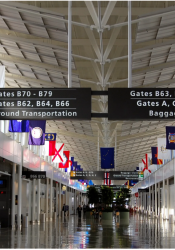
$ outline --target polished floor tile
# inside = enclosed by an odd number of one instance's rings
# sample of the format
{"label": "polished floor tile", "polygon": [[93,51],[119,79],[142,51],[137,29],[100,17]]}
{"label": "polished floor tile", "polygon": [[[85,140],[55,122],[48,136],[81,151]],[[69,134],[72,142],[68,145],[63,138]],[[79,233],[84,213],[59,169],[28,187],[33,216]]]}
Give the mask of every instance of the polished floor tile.
{"label": "polished floor tile", "polygon": [[69,249],[98,248],[175,248],[175,237],[174,224],[170,224],[167,220],[152,219],[136,214],[131,216],[130,215],[129,223],[122,221],[100,221],[92,219],[87,220],[82,217],[80,221],[76,216],[73,215],[65,219],[56,219],[56,221],[48,222],[38,225],[30,225],[22,230],[0,229],[0,248],[65,248]]}

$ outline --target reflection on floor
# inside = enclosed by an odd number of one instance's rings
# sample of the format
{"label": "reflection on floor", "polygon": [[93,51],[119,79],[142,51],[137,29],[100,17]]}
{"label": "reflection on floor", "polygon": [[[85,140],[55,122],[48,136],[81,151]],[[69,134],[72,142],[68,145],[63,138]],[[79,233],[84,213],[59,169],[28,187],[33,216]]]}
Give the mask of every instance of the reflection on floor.
{"label": "reflection on floor", "polygon": [[57,218],[56,221],[43,223],[39,225],[29,225],[29,227],[21,230],[0,229],[0,248],[65,248],[72,249],[76,248],[80,249],[87,248],[175,248],[175,237],[174,224],[170,224],[168,220],[151,219],[137,214],[130,217],[129,224],[114,221],[100,221],[93,219],[86,220],[83,216],[80,220],[74,215],[62,220]]}

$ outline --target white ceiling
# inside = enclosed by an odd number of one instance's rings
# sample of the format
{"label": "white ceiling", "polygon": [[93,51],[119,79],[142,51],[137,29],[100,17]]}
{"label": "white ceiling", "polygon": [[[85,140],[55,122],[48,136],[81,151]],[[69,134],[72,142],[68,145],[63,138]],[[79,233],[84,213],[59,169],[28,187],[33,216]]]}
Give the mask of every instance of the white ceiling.
{"label": "white ceiling", "polygon": [[[68,60],[67,44],[68,40],[67,23],[60,20],[67,20],[68,5],[66,1],[47,1],[5,2],[1,1],[0,6],[0,64],[6,66],[6,78],[5,87],[9,88],[42,87],[56,88],[68,86],[67,68]],[[101,19],[103,26],[122,23],[127,21],[127,2],[123,1],[113,2],[104,1],[99,4],[96,2],[72,1],[72,20],[81,24],[87,24],[87,28],[72,24],[72,87],[89,87],[93,90],[106,90],[110,87],[127,87],[127,42],[127,25],[120,26],[108,30],[107,26],[101,33],[91,27],[99,23],[98,10],[101,10]],[[174,125],[174,121],[109,121],[105,118],[92,118],[92,121],[47,121],[47,132],[57,132],[57,141],[65,143],[65,147],[85,170],[97,170],[97,154],[98,130],[100,137],[100,147],[107,146],[115,146],[115,137],[117,142],[117,151],[115,155],[116,170],[134,170],[145,154],[151,152],[151,146],[156,146],[158,137],[165,136],[165,125]],[[175,21],[174,17],[175,9],[175,2],[157,1],[133,1],[132,6],[132,20],[141,19],[132,25],[132,48],[133,54],[132,75],[132,87],[174,87],[175,83],[174,79],[175,73],[174,65],[175,51]],[[108,106],[107,96],[92,96],[92,112],[107,112]],[[148,18],[143,21],[143,17]],[[100,64],[101,60],[105,64]]]}

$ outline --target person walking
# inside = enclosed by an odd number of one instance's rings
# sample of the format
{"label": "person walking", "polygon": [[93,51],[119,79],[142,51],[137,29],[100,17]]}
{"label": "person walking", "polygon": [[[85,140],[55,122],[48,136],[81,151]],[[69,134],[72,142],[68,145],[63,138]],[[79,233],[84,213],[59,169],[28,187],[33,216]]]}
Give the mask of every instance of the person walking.
{"label": "person walking", "polygon": [[66,214],[66,205],[64,203],[62,210],[63,212],[64,210],[64,218]]}
{"label": "person walking", "polygon": [[81,218],[81,211],[82,209],[80,205],[79,206],[77,209],[78,213],[78,217]]}

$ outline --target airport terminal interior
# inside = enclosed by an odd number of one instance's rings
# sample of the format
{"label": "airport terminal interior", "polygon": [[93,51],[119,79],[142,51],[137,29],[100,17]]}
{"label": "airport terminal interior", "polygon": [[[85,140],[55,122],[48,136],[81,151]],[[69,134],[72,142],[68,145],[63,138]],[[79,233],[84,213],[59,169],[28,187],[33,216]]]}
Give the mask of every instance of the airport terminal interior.
{"label": "airport terminal interior", "polygon": [[144,248],[175,248],[175,85],[175,1],[60,1],[0,1],[0,248],[60,248],[65,249]]}

